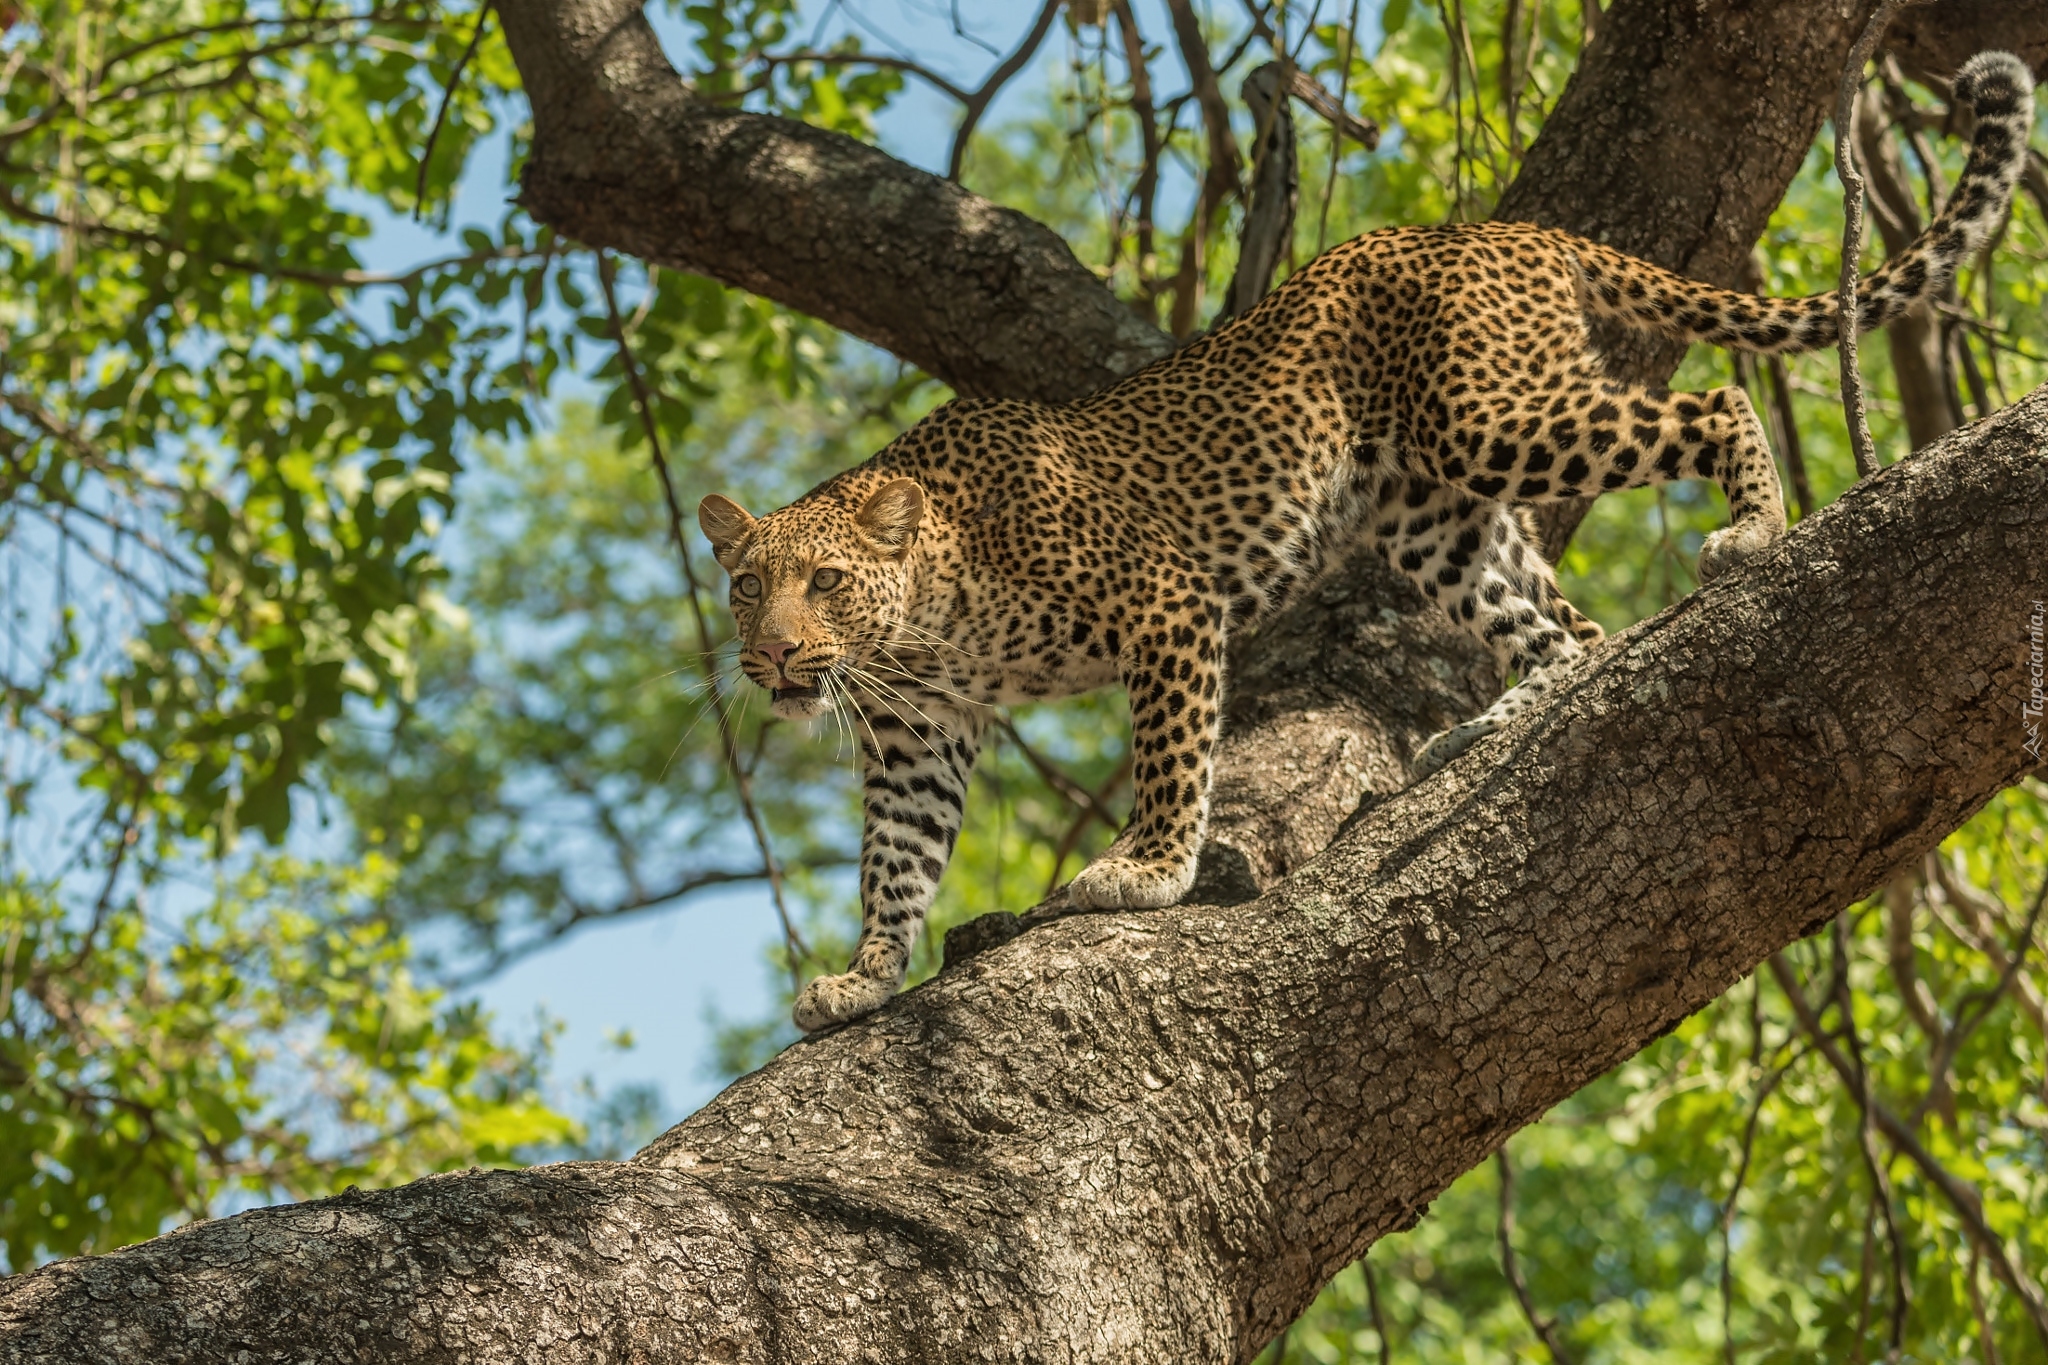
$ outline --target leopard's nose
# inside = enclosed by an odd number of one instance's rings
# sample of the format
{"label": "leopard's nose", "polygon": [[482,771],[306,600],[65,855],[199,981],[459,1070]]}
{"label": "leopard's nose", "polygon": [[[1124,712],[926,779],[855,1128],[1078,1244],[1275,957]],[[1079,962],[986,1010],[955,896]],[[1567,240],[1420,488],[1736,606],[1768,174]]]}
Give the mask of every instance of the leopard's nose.
{"label": "leopard's nose", "polygon": [[779,669],[783,667],[788,655],[800,648],[801,642],[775,640],[759,642],[756,647]]}

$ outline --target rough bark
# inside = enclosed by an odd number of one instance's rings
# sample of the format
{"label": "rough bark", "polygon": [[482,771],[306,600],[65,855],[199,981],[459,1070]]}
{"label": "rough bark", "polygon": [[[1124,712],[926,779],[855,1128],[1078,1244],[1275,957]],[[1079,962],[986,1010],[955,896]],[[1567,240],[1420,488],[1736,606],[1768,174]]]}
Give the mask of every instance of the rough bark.
{"label": "rough bark", "polygon": [[533,216],[575,239],[723,280],[814,315],[891,351],[969,394],[1067,400],[1092,392],[1171,349],[1171,341],[1120,305],[1051,229],[852,139],[795,122],[698,100],[666,60],[637,0],[501,0],[497,6],[534,112],[535,143],[522,175],[521,202]]}
{"label": "rough bark", "polygon": [[[1480,655],[1374,562],[1358,562],[1238,656],[1203,906],[1059,920],[969,959],[870,1021],[793,1049],[629,1163],[462,1175],[202,1225],[112,1256],[57,1265],[0,1285],[0,1360],[374,1360],[1245,1359],[1305,1303],[1325,1277],[1542,1110],[1717,994],[1763,956],[1930,846],[2018,771],[2016,640],[2029,568],[2042,560],[2044,397],[1906,463],[1801,528],[1781,552],[1622,637],[1559,703],[1421,787],[1398,794],[1414,744],[1495,686]],[[629,0],[499,0],[537,121],[524,199],[539,218],[584,241],[707,273],[825,317],[972,392],[1059,399],[1094,388],[1166,349],[1043,228],[845,138],[692,102]],[[1598,236],[1604,198],[1663,156],[1748,166],[1705,195],[1675,181],[1637,207],[1651,242],[1692,243],[1696,270],[1746,213],[1759,229],[1797,162],[1742,161],[1757,124],[1816,123],[1828,77],[1761,82],[1761,106],[1701,141],[1679,113],[1705,103],[1681,68],[1721,69],[1690,15],[1725,9],[1756,52],[1848,44],[1868,5],[1620,0],[1566,100],[1582,110],[1531,149],[1532,174],[1563,178],[1556,199],[1529,193],[1527,215]],[[1682,50],[1646,96],[1605,45],[1654,20]],[[1577,134],[1606,104],[1632,101],[1647,120],[1638,138]]]}
{"label": "rough bark", "polygon": [[2048,559],[2048,387],[2011,410],[1900,463],[1802,524],[1775,551],[1609,643],[1548,706],[1434,778],[1380,804],[1279,887],[1248,905],[1068,916],[968,960],[858,1024],[790,1049],[625,1165],[583,1164],[457,1176],[196,1225],[133,1249],[56,1265],[0,1285],[6,1360],[191,1361],[664,1361],[1247,1360],[1375,1237],[1413,1223],[1436,1193],[1514,1130],[1713,999],[1766,956],[1888,880],[2024,771],[2025,621]]}

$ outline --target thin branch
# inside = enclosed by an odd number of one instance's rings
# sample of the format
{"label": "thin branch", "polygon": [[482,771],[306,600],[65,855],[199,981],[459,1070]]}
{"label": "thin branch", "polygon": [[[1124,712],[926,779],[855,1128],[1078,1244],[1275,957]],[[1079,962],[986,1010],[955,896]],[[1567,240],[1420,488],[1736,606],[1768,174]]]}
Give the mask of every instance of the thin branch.
{"label": "thin branch", "polygon": [[1070,776],[1042,755],[1024,739],[1009,715],[1002,715],[997,722],[1007,737],[1041,777],[1072,804],[1092,815],[1114,831],[1119,823],[1100,798],[1083,787]]}
{"label": "thin branch", "polygon": [[1849,911],[1845,911],[1832,922],[1831,947],[1833,963],[1830,991],[1837,1005],[1841,1033],[1848,1043],[1853,1069],[1852,1094],[1859,1110],[1858,1140],[1886,1228],[1892,1279],[1889,1306],[1889,1353],[1894,1359],[1902,1349],[1908,1290],[1903,1239],[1900,1232],[1895,1198],[1887,1166],[1878,1156],[1871,1112],[1873,1104],[1868,1071],[1854,1014],[1854,993],[1849,970],[1848,937]]}
{"label": "thin branch", "polygon": [[1965,997],[1955,1011],[1955,1024],[1942,1039],[1930,1068],[1930,1097],[1942,1083],[1942,1079],[1967,1040],[2011,991],[2033,945],[2036,929],[2048,904],[2048,875],[2044,875],[2041,886],[1996,984]]}
{"label": "thin branch", "polygon": [[1494,1153],[1499,1179],[1499,1213],[1497,1229],[1502,1268],[1529,1325],[1548,1350],[1557,1365],[1573,1365],[1573,1359],[1563,1346],[1555,1320],[1545,1317],[1537,1311],[1520,1269],[1513,1243],[1515,1224],[1513,1167],[1505,1143]]}
{"label": "thin branch", "polygon": [[898,71],[915,76],[952,98],[964,104],[972,103],[975,95],[926,66],[908,58],[862,51],[832,52],[806,48],[784,53],[763,54],[758,60],[761,66],[767,69],[807,62],[830,66],[839,65],[858,65]]}
{"label": "thin branch", "polygon": [[283,279],[329,288],[406,287],[441,269],[493,261],[522,261],[536,258],[542,254],[510,245],[433,260],[394,274],[359,270],[324,271],[210,255],[185,243],[147,231],[127,228],[95,220],[72,220],[41,212],[8,195],[0,194],[0,212],[24,222],[108,238],[136,246],[149,246],[181,253],[207,264],[260,277]]}
{"label": "thin branch", "polygon": [[1143,299],[1142,315],[1156,326],[1155,287],[1149,273],[1156,267],[1155,218],[1161,144],[1142,38],[1128,0],[1114,0],[1113,6],[1132,89],[1129,106],[1139,126],[1143,161],[1132,192],[1136,211],[1136,272]]}
{"label": "thin branch", "polygon": [[713,634],[703,603],[704,592],[688,547],[683,518],[648,391],[632,353],[617,302],[610,254],[599,250],[597,258],[599,280],[621,366],[632,391],[665,500],[670,533],[678,555],[695,624],[707,692],[706,701],[717,720],[723,752],[762,864],[789,953],[789,971],[793,990],[801,987],[801,963],[812,955],[796,929],[786,903],[782,872],[774,857],[766,825],[753,796],[751,780],[742,761],[731,720],[724,703],[722,680],[715,665]]}
{"label": "thin branch", "polygon": [[[1959,913],[1957,920],[1949,920],[1930,896],[1929,909],[1953,936],[1989,959],[1994,969],[2002,974],[2008,970],[2009,959],[1996,935],[2003,927],[2004,903],[1967,880],[1945,859],[1931,853],[1927,862],[1936,884],[1940,886],[1946,899]],[[2048,1039],[2048,1000],[2044,1000],[2027,976],[2015,974],[2013,978],[2014,1000]],[[2033,939],[2031,935],[2022,946],[2031,947]]]}
{"label": "thin branch", "polygon": [[2021,183],[2035,202],[2044,219],[2048,219],[2048,159],[2038,149],[2030,149],[2026,165],[2023,171]]}
{"label": "thin branch", "polygon": [[479,9],[475,26],[468,43],[456,63],[444,87],[436,116],[419,159],[413,220],[420,221],[424,206],[431,160],[463,73],[478,49],[487,27],[495,0],[485,0]]}
{"label": "thin branch", "polygon": [[1773,355],[1766,358],[1765,366],[1771,392],[1770,401],[1782,442],[1780,448],[1792,486],[1795,504],[1802,519],[1813,512],[1815,502],[1803,453],[1802,441],[1794,413],[1788,369],[1782,355]]}
{"label": "thin branch", "polygon": [[[581,924],[614,921],[664,908],[705,890],[766,880],[766,868],[713,869],[695,873],[666,888],[611,905],[596,908],[574,903],[569,915],[550,921],[540,931],[508,947],[494,949],[486,960],[450,983],[455,989],[467,989],[480,984],[510,965],[556,943]],[[827,855],[796,861],[789,865],[809,872],[853,866],[858,859],[849,855]]]}
{"label": "thin branch", "polygon": [[2001,1359],[1997,1349],[1994,1325],[1982,1292],[1981,1275],[1982,1251],[1973,1244],[1969,1267],[1966,1273],[1966,1285],[1974,1319],[1978,1328],[1983,1365],[2001,1365]]}
{"label": "thin branch", "polygon": [[1363,1273],[1372,1323],[1379,1342],[1380,1365],[1392,1365],[1391,1341],[1386,1328],[1376,1272],[1368,1257],[1362,1258],[1359,1263]]}
{"label": "thin branch", "polygon": [[[355,15],[253,18],[176,30],[132,46],[106,58],[80,91],[70,92],[61,81],[52,83],[56,97],[47,108],[0,130],[0,148],[4,148],[58,118],[79,113],[81,98],[89,108],[94,96],[116,67],[152,49],[191,38],[263,27],[306,27],[331,30],[359,23],[382,23],[426,29],[438,27],[438,21],[384,11]],[[218,78],[190,85],[147,90],[145,82],[187,65],[182,62],[175,67],[156,71],[98,99],[135,99],[169,93],[181,93],[219,83]],[[291,40],[198,59],[205,62],[235,61],[238,74],[259,56],[305,46],[316,40],[314,33]]]}
{"label": "thin branch", "polygon": [[[2020,1300],[2044,1348],[2048,1348],[2048,1301],[2039,1285],[2010,1258],[2003,1243],[1984,1216],[1981,1195],[1973,1185],[1952,1173],[1926,1149],[1910,1126],[1883,1104],[1873,1100],[1868,1112],[1894,1148],[1914,1163],[1955,1211],[1966,1230],[2000,1278]],[[1854,1086],[1854,1069],[1824,1029],[1799,988],[1795,972],[1780,952],[1768,960],[1771,972],[1789,998],[1801,1027],[1817,1050],[1845,1084]]]}
{"label": "thin branch", "polygon": [[979,88],[966,98],[961,122],[956,132],[949,157],[947,178],[959,183],[968,142],[979,120],[997,94],[1030,60],[1050,29],[1064,0],[1045,0],[1035,23],[1019,46],[996,68]]}
{"label": "thin branch", "polygon": [[148,51],[184,40],[261,27],[289,27],[304,26],[333,28],[357,23],[426,28],[438,27],[438,22],[399,10],[373,10],[360,14],[252,17],[223,23],[194,26],[169,32],[119,50],[104,59],[94,77],[94,86],[103,83],[116,67]]}
{"label": "thin branch", "polygon": [[1239,171],[1242,158],[1230,124],[1230,115],[1191,0],[1167,0],[1176,42],[1190,79],[1192,93],[1201,112],[1208,150],[1199,200],[1184,235],[1169,329],[1177,338],[1192,334],[1197,322],[1206,249],[1211,228],[1226,205],[1243,194]]}
{"label": "thin branch", "polygon": [[[1500,61],[1497,73],[1500,99],[1503,106],[1509,154],[1511,164],[1519,161],[1522,151],[1518,126],[1520,95],[1523,81],[1518,79],[1516,34],[1521,18],[1520,0],[1505,0],[1500,35]],[[1540,16],[1534,16],[1531,23],[1540,23]]]}
{"label": "thin branch", "polygon": [[1308,73],[1297,68],[1291,68],[1286,85],[1287,92],[1304,103],[1328,122],[1336,133],[1359,143],[1368,151],[1376,150],[1382,132],[1374,119],[1351,114],[1345,106],[1342,94],[1333,95]]}
{"label": "thin branch", "polygon": [[1723,1244],[1720,1283],[1724,1353],[1727,1365],[1736,1365],[1736,1347],[1732,1330],[1733,1281],[1732,1252],[1732,1233],[1740,1194],[1746,1182],[1753,1156],[1755,1137],[1765,1103],[1800,1055],[1796,1050],[1783,1063],[1770,1071],[1754,1095],[1744,1129],[1738,1165],[1728,1196],[1723,1205],[1720,1219]]}
{"label": "thin branch", "polygon": [[1945,1044],[1948,1032],[1933,993],[1918,973],[1914,933],[1915,885],[1910,875],[1902,875],[1885,888],[1882,899],[1885,913],[1889,962],[1902,1003],[1928,1040],[1939,1051]]}
{"label": "thin branch", "polygon": [[[1341,160],[1345,129],[1335,120],[1331,120],[1331,140],[1330,161],[1318,216],[1316,250],[1319,255],[1326,245],[1328,220]],[[1356,30],[1361,8],[1360,0],[1353,0],[1340,53],[1337,98],[1341,110],[1349,94],[1349,80],[1355,48]]]}
{"label": "thin branch", "polygon": [[1843,403],[1859,480],[1875,474],[1879,466],[1865,414],[1865,401],[1857,358],[1858,328],[1858,288],[1863,227],[1864,180],[1857,166],[1853,135],[1855,112],[1867,65],[1877,44],[1905,0],[1883,0],[1871,16],[1844,66],[1835,113],[1836,132],[1835,163],[1844,194],[1844,223],[1837,294],[1840,369]]}

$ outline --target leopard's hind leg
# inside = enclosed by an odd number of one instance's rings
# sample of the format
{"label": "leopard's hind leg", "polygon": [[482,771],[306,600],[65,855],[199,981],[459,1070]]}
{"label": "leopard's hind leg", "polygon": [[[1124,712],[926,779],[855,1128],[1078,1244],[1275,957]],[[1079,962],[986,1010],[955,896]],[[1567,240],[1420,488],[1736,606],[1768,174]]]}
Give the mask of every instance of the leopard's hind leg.
{"label": "leopard's hind leg", "polygon": [[1577,610],[1558,590],[1551,566],[1543,559],[1521,514],[1513,507],[1454,488],[1416,480],[1393,482],[1385,491],[1371,530],[1373,545],[1460,626],[1486,643],[1502,672],[1519,680],[1480,715],[1433,736],[1418,753],[1412,768],[1418,778],[1435,771],[1482,737],[1500,729],[1522,711],[1546,698],[1561,669],[1603,638],[1602,628]]}
{"label": "leopard's hind leg", "polygon": [[1485,497],[1524,502],[1571,498],[1695,477],[1716,481],[1728,500],[1730,525],[1708,537],[1698,558],[1701,581],[1708,581],[1774,541],[1785,529],[1785,513],[1776,469],[1760,424],[1744,390],[1734,385],[1698,393],[1677,393],[1616,383],[1578,365],[1502,385],[1485,399],[1474,396],[1452,410],[1449,430],[1436,439],[1436,460],[1445,480]]}

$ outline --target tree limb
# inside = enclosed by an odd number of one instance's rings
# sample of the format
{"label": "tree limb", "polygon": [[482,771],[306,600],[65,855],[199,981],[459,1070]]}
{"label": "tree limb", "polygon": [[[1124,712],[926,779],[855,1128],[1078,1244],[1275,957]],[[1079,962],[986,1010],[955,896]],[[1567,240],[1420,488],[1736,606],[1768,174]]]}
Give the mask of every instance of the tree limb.
{"label": "tree limb", "polygon": [[1090,393],[1171,349],[1170,340],[1125,309],[1051,229],[849,138],[785,119],[695,101],[666,59],[636,0],[499,0],[498,13],[533,107],[535,146],[522,174],[521,202],[536,218],[583,242],[720,279],[811,314],[891,351],[966,393],[1061,401]]}
{"label": "tree limb", "polygon": [[173,1362],[281,1352],[306,1361],[723,1360],[996,1359],[1023,1341],[1047,1359],[1248,1359],[1378,1236],[1413,1223],[1436,1194],[1514,1131],[1723,992],[1758,963],[1914,861],[2028,766],[2014,715],[2024,671],[2010,640],[2026,606],[2012,566],[2048,560],[2048,389],[1892,467],[1803,523],[1759,560],[1610,642],[1547,706],[1437,776],[1374,807],[1320,857],[1252,904],[1069,916],[968,960],[859,1023],[790,1049],[628,1162],[452,1176],[197,1225],[127,1251],[56,1264],[0,1284],[0,1333],[9,1358]]}

